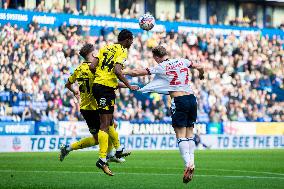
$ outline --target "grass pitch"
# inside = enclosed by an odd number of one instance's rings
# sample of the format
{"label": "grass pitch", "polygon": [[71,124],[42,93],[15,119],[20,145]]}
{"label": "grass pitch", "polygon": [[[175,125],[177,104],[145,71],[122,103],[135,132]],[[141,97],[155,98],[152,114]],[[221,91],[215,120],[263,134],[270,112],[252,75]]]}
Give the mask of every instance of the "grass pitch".
{"label": "grass pitch", "polygon": [[106,189],[111,188],[118,189],[123,188],[148,189],[159,188],[163,189],[167,188],[172,189],[176,188],[207,189],[284,189],[284,150],[226,150],[222,151],[212,150],[207,151],[197,151],[195,156],[196,162],[196,169],[193,181],[186,185],[182,183],[183,169],[183,163],[178,151],[134,151],[131,156],[127,157],[127,162],[120,164],[112,163],[110,166],[115,175],[114,177],[109,177],[96,168],[95,163],[98,157],[97,152],[71,152],[62,163],[58,161],[58,153],[0,153],[0,188],[60,188],[87,188]]}

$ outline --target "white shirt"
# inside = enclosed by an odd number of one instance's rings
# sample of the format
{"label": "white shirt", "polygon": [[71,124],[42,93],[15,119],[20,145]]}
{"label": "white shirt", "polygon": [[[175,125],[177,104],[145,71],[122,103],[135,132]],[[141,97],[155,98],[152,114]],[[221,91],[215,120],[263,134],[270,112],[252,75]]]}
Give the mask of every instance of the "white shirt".
{"label": "white shirt", "polygon": [[152,67],[147,69],[150,75],[151,74],[155,74],[155,76],[153,80],[145,86],[138,91],[140,91],[145,93],[148,92],[153,92],[163,94],[169,94],[169,92],[173,91],[177,91],[188,92],[193,93],[193,92],[190,85],[189,86],[190,81],[189,74],[189,67],[193,64],[189,60],[181,58],[179,59],[168,59],[157,65],[158,66]]}

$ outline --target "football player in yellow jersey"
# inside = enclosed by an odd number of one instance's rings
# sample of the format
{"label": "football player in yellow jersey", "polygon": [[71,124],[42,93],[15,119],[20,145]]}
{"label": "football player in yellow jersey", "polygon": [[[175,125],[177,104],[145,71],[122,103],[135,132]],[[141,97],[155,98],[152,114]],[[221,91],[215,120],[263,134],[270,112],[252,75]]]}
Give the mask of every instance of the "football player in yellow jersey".
{"label": "football player in yellow jersey", "polygon": [[118,38],[118,42],[114,44],[104,46],[100,49],[98,54],[90,66],[90,70],[95,74],[95,78],[93,88],[93,94],[98,104],[99,111],[100,117],[100,131],[98,134],[99,147],[100,147],[99,155],[99,159],[95,165],[103,170],[106,165],[106,160],[108,145],[108,138],[110,137],[115,148],[116,148],[116,152],[115,157],[120,158],[131,154],[121,147],[118,139],[118,135],[113,126],[113,116],[115,100],[115,91],[118,87],[118,79],[122,82],[131,90],[137,90],[139,87],[130,85],[129,83],[122,73],[122,69],[124,68],[124,64],[127,58],[128,54],[127,52],[133,42],[133,34],[128,30],[124,29],[119,33]]}
{"label": "football player in yellow jersey", "polygon": [[[93,146],[98,144],[98,134],[100,126],[100,120],[97,103],[93,96],[92,92],[92,88],[94,80],[94,75],[89,69],[89,64],[94,58],[94,46],[91,44],[87,44],[82,47],[79,54],[86,60],[79,65],[74,72],[68,79],[66,86],[74,95],[80,103],[80,111],[87,123],[90,133],[94,136],[90,137],[84,138],[69,145],[62,145],[60,148],[60,154],[59,158],[62,162],[69,153],[70,151],[75,150],[81,149]],[[124,159],[115,157],[112,151],[113,145],[110,139],[108,146],[108,156],[111,161],[114,161],[119,163],[125,161]],[[78,80],[79,87],[79,91],[77,91],[72,88],[72,84],[76,82]],[[111,175],[111,171],[105,166],[104,172]]]}

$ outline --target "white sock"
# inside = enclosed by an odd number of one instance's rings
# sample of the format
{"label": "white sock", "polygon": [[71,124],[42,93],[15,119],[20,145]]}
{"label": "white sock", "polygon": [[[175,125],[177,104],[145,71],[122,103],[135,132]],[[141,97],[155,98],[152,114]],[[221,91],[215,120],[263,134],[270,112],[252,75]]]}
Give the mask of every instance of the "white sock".
{"label": "white sock", "polygon": [[115,154],[114,150],[111,150],[107,155],[108,158],[113,157]]}
{"label": "white sock", "polygon": [[66,149],[66,150],[70,152],[71,151],[73,150],[71,146],[72,145],[68,145]]}
{"label": "white sock", "polygon": [[122,151],[123,149],[123,147],[121,146],[117,149],[115,150],[118,151]]}
{"label": "white sock", "polygon": [[106,158],[100,158],[102,161],[106,163],[107,162]]}
{"label": "white sock", "polygon": [[177,141],[179,148],[180,153],[184,161],[185,165],[186,168],[189,165],[190,159],[189,146],[188,139],[186,138],[178,138]]}
{"label": "white sock", "polygon": [[188,140],[189,151],[190,161],[190,165],[194,165],[194,157],[195,143],[193,138],[187,138]]}

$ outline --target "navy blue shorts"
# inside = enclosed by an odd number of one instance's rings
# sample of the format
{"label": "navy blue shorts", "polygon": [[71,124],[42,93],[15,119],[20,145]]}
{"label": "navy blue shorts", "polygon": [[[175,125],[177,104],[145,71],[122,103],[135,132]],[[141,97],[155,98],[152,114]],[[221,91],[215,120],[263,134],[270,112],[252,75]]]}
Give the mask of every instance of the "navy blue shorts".
{"label": "navy blue shorts", "polygon": [[172,126],[175,127],[194,127],[194,123],[196,122],[197,116],[197,103],[196,98],[192,93],[191,95],[187,95],[183,96],[175,97],[172,102],[172,108],[171,106],[172,116]]}

